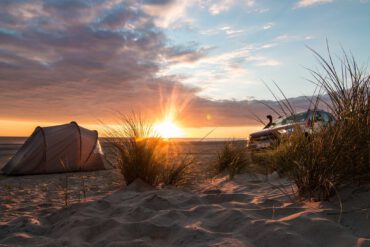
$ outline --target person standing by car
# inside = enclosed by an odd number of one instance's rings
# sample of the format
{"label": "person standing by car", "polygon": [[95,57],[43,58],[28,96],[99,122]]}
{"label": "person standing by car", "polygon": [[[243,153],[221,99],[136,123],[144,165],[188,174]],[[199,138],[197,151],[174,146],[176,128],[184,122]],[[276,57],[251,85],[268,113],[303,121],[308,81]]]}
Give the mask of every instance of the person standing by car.
{"label": "person standing by car", "polygon": [[272,126],[272,116],[270,115],[265,116],[269,119],[269,121],[265,127],[263,128],[266,129]]}

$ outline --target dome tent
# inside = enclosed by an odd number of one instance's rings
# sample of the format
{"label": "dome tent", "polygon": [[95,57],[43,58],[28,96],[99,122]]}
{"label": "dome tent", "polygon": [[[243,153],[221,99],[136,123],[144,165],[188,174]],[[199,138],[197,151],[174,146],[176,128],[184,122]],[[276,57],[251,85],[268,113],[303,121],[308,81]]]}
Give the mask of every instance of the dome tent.
{"label": "dome tent", "polygon": [[14,156],[8,162],[2,169],[3,173],[7,175],[17,175],[40,174],[79,171],[88,171],[105,169],[104,163],[102,157],[102,151],[98,139],[98,135],[97,131],[93,131],[79,126],[75,121],[70,123],[62,125],[47,127],[37,127],[32,134]]}

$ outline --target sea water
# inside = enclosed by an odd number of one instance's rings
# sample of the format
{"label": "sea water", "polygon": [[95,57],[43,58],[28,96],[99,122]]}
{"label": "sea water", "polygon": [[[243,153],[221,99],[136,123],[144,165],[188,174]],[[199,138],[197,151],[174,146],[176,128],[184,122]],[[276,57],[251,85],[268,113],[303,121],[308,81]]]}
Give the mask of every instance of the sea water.
{"label": "sea water", "polygon": [[[240,139],[211,138],[172,138],[167,141],[175,142],[179,143],[179,146],[187,147],[191,146],[191,148],[185,148],[185,150],[191,150],[191,154],[202,154],[206,155],[212,153],[216,150],[220,149],[225,141],[231,141],[229,140],[240,141],[244,141]],[[7,163],[24,143],[27,139],[27,137],[0,137],[0,169]],[[104,137],[100,140],[104,143]]]}

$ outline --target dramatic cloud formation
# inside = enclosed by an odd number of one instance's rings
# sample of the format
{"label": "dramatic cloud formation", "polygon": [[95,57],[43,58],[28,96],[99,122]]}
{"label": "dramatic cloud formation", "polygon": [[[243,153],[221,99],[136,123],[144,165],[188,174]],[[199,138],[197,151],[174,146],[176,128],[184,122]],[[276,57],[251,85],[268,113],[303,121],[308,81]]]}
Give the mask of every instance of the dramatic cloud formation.
{"label": "dramatic cloud formation", "polygon": [[157,78],[156,74],[166,59],[172,63],[188,61],[193,62],[203,55],[190,49],[166,46],[166,36],[154,25],[154,18],[144,12],[135,3],[115,1],[12,1],[1,1],[0,24],[0,83],[1,99],[0,118],[19,118],[28,119],[37,118],[58,120],[67,118],[96,119],[111,114],[112,110],[128,111],[132,109],[147,112],[148,105],[154,113],[159,97],[171,94],[175,86],[178,96],[188,98],[198,91],[194,88],[185,87],[171,78]]}
{"label": "dramatic cloud formation", "polygon": [[[182,115],[188,126],[204,126],[240,124],[241,115],[236,112],[249,102],[210,101],[195,96],[199,89],[185,86],[172,77],[158,77],[157,73],[164,64],[193,63],[202,58],[206,51],[177,46],[173,47],[166,46],[166,36],[155,26],[155,18],[150,15],[134,3],[115,1],[80,1],[6,1],[1,3],[0,56],[0,84],[1,98],[0,119],[32,119],[60,121],[76,119],[91,122],[101,119],[110,120],[116,111],[127,112],[133,110],[140,111],[153,117],[172,104],[176,104],[178,113]],[[151,1],[151,5],[169,5],[171,1]],[[174,94],[177,100],[172,100]]]}
{"label": "dramatic cloud formation", "polygon": [[309,7],[310,6],[318,5],[326,3],[330,3],[334,1],[332,0],[300,0],[295,6],[295,8]]}
{"label": "dramatic cloud formation", "polygon": [[174,22],[180,19],[185,15],[186,9],[188,5],[186,1],[174,0],[143,0],[143,8],[144,12],[150,15],[155,17],[154,23],[158,26],[165,28]]}
{"label": "dramatic cloud formation", "polygon": [[[336,18],[325,19],[321,13],[314,16],[314,9],[298,12],[292,9],[292,4],[278,1],[228,0],[139,0],[1,0],[0,5],[0,121],[19,120],[45,122],[63,122],[75,120],[85,124],[114,121],[117,111],[127,113],[134,110],[152,118],[159,118],[170,109],[188,127],[255,125],[252,114],[262,117],[271,111],[256,100],[244,100],[247,94],[270,100],[260,81],[274,79],[284,84],[289,96],[295,96],[298,76],[296,63],[307,60],[306,55],[301,52],[306,44],[318,47],[316,40],[322,35],[334,30],[336,26],[341,28],[331,34],[352,39],[357,34],[348,35],[346,31],[362,30],[349,27],[344,31],[345,26],[330,22]],[[341,12],[336,13],[340,19],[356,26],[358,22],[346,20],[352,16],[361,13],[361,23],[367,23],[368,18],[361,3],[361,7],[352,8],[352,15],[345,15]],[[334,1],[332,0],[296,0],[296,7],[306,7]],[[299,109],[307,106],[305,98],[295,98]],[[295,19],[298,13],[308,20],[305,25]],[[342,3],[341,10],[347,14],[348,6]],[[367,32],[359,35],[365,44]],[[264,101],[269,104],[276,105],[274,101]],[[282,15],[281,9],[287,9]]]}
{"label": "dramatic cloud formation", "polygon": [[222,12],[226,11],[234,4],[234,0],[217,0],[219,1],[214,1],[214,2],[209,8],[209,10],[212,15],[216,15],[221,13]]}
{"label": "dramatic cloud formation", "polygon": [[[181,117],[185,123],[191,126],[196,127],[211,126],[209,127],[224,126],[230,126],[253,125],[257,124],[256,116],[264,120],[266,115],[270,114],[277,118],[276,113],[269,108],[271,107],[279,113],[282,117],[285,113],[281,111],[278,103],[274,101],[245,100],[239,101],[227,100],[211,101],[201,98],[197,98],[191,102],[189,107],[183,112]],[[310,105],[309,100],[302,96],[303,97],[298,97],[289,99],[290,103],[294,106],[296,111],[302,111],[307,109]]]}

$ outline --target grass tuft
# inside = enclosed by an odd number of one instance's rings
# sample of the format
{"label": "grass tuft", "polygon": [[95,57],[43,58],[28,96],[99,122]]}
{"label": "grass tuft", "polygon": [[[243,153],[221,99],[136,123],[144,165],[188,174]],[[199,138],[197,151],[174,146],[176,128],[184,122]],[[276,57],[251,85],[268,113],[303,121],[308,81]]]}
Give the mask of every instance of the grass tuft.
{"label": "grass tuft", "polygon": [[190,173],[190,167],[193,163],[193,160],[189,158],[181,158],[179,154],[175,153],[169,154],[168,147],[169,144],[156,134],[151,123],[143,120],[141,115],[133,113],[130,115],[122,115],[119,128],[107,130],[107,135],[111,137],[106,140],[114,147],[113,156],[113,163],[119,169],[122,174],[127,185],[139,178],[145,182],[153,186],[157,186],[161,184],[170,185],[178,185],[183,183],[188,177]]}
{"label": "grass tuft", "polygon": [[173,161],[167,161],[162,174],[162,182],[166,185],[172,185],[176,186],[188,184],[192,181],[189,180],[192,178],[192,167],[195,163],[193,157],[186,155],[183,157],[172,157],[171,160]]}
{"label": "grass tuft", "polygon": [[216,173],[222,173],[227,171],[230,179],[233,179],[235,175],[241,173],[246,170],[249,165],[250,165],[249,158],[247,154],[245,146],[235,142],[230,141],[224,144],[223,149],[219,151],[217,155],[217,159],[215,163],[215,169]]}

